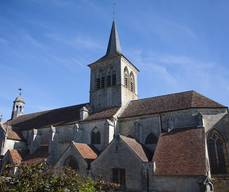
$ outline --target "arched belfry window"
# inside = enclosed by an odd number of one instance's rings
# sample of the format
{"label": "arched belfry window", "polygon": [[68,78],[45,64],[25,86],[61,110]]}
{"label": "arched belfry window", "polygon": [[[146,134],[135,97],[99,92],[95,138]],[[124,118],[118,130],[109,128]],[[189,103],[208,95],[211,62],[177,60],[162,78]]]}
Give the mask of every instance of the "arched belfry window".
{"label": "arched belfry window", "polygon": [[66,159],[64,162],[64,166],[70,167],[71,169],[78,170],[79,168],[78,163],[76,159],[76,158],[71,155],[67,158]]}
{"label": "arched belfry window", "polygon": [[95,83],[97,91],[99,88],[100,90],[100,77],[97,77]]}
{"label": "arched belfry window", "polygon": [[106,82],[107,80],[106,84],[108,88],[109,87],[112,85],[111,73],[112,72],[108,71],[106,79],[107,79]]}
{"label": "arched belfry window", "polygon": [[131,72],[130,75],[130,90],[133,92],[135,92],[135,78],[133,72]]}
{"label": "arched belfry window", "polygon": [[116,71],[113,70],[112,73],[112,85],[115,86],[116,84],[117,79],[116,78]]}
{"label": "arched belfry window", "polygon": [[126,66],[124,69],[124,84],[126,88],[128,88],[129,80],[129,72]]}
{"label": "arched belfry window", "polygon": [[104,72],[101,72],[101,88],[105,88],[105,76]]}
{"label": "arched belfry window", "polygon": [[145,141],[145,144],[157,144],[158,138],[152,133],[151,133],[146,137]]}
{"label": "arched belfry window", "polygon": [[91,144],[100,144],[101,142],[101,135],[97,127],[96,127],[92,130],[91,135]]}
{"label": "arched belfry window", "polygon": [[225,144],[224,139],[221,134],[217,131],[216,130],[212,130],[208,135],[208,139],[207,141],[209,158],[211,170],[212,174],[222,174],[226,173],[225,158]]}

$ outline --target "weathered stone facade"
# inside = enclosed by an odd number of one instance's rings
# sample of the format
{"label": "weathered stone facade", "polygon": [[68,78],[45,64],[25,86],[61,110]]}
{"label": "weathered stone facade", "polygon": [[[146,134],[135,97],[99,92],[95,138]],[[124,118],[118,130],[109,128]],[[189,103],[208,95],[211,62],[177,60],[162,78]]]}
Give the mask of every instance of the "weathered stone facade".
{"label": "weathered stone facade", "polygon": [[186,191],[190,192],[207,191],[213,191],[211,178],[219,178],[221,185],[213,184],[222,191],[223,186],[228,186],[228,179],[229,167],[229,121],[228,108],[194,91],[189,91],[138,100],[138,69],[122,54],[118,34],[115,23],[113,23],[106,55],[89,65],[91,71],[90,88],[90,103],[81,104],[42,112],[22,115],[25,102],[21,95],[15,99],[11,119],[0,124],[1,155],[3,163],[11,163],[17,166],[21,163],[34,163],[45,161],[52,167],[70,166],[85,176],[89,176],[95,179],[99,178],[120,184],[123,190],[130,191]]}

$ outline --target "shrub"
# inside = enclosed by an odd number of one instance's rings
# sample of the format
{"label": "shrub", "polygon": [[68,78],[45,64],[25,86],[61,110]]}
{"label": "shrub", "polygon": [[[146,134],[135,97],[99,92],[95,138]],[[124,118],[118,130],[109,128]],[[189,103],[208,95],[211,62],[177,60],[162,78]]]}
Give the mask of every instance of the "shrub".
{"label": "shrub", "polygon": [[46,164],[39,164],[35,165],[22,165],[18,167],[16,174],[12,174],[9,170],[13,168],[8,165],[5,170],[0,177],[0,191],[3,192],[97,192],[101,191],[106,192],[118,190],[118,186],[113,184],[104,182],[100,180],[101,181],[93,181],[92,179],[78,175],[77,172],[69,168],[64,168],[60,170],[51,169],[50,170]]}

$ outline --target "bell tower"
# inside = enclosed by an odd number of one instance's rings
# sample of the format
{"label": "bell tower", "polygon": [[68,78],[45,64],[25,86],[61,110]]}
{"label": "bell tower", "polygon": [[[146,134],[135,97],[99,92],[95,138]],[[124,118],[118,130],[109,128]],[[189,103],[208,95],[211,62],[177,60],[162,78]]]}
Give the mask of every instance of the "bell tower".
{"label": "bell tower", "polygon": [[20,87],[19,92],[19,96],[16,97],[13,103],[13,107],[12,112],[11,119],[13,119],[21,115],[23,115],[25,102],[23,97],[22,96],[22,90]]}
{"label": "bell tower", "polygon": [[119,37],[116,25],[114,21],[113,22],[109,40],[106,53],[104,56],[91,64],[89,66],[91,70],[90,83],[90,104],[94,112],[103,110],[108,108],[115,107],[120,107],[125,104],[129,102],[130,100],[137,99],[137,75],[139,71],[122,53],[121,48]]}

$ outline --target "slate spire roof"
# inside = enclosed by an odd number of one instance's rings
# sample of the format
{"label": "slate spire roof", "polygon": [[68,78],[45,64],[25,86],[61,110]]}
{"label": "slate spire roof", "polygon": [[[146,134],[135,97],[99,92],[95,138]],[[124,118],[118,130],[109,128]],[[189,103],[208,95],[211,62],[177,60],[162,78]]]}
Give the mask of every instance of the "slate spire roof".
{"label": "slate spire roof", "polygon": [[113,21],[108,44],[106,53],[105,55],[94,62],[89,64],[88,66],[90,67],[99,62],[102,62],[107,61],[108,58],[111,58],[115,56],[121,56],[125,58],[138,72],[140,70],[125,56],[122,53],[120,42],[119,36],[115,21]]}
{"label": "slate spire roof", "polygon": [[112,26],[112,27],[111,31],[108,45],[106,55],[114,55],[118,53],[119,55],[121,52],[121,47],[118,33],[117,28],[115,22],[116,21],[113,21]]}

